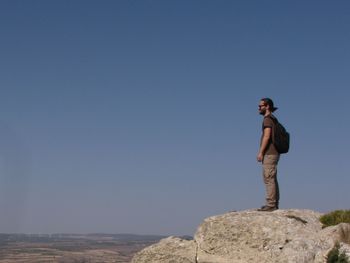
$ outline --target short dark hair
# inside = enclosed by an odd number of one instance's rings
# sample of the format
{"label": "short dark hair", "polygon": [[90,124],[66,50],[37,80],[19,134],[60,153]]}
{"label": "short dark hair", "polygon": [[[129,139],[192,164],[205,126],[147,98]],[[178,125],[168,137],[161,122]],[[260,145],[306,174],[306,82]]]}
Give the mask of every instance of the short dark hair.
{"label": "short dark hair", "polygon": [[270,108],[271,112],[273,112],[279,108],[275,107],[274,108],[274,104],[272,100],[273,99],[267,98],[262,98],[261,101],[263,101],[266,106],[267,104]]}

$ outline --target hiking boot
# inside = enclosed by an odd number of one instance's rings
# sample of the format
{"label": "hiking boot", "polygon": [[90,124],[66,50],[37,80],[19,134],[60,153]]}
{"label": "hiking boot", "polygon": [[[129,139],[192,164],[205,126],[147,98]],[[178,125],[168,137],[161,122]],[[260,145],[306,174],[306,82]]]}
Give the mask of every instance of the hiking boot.
{"label": "hiking boot", "polygon": [[265,206],[263,206],[259,209],[257,210],[260,211],[270,212],[274,211],[278,209],[277,207]]}

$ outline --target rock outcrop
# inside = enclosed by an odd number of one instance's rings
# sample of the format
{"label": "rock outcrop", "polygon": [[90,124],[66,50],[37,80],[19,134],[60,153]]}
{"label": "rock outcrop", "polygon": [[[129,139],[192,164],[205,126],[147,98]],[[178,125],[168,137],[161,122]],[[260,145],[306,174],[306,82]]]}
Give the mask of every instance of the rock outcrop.
{"label": "rock outcrop", "polygon": [[132,263],[324,263],[329,251],[339,242],[342,250],[350,257],[350,246],[343,242],[346,235],[350,240],[350,224],[341,224],[337,226],[322,228],[319,218],[322,214],[308,210],[279,210],[272,212],[261,212],[250,210],[234,212],[207,218],[198,228],[193,240],[184,240],[173,237],[167,238],[152,246],[146,248],[134,256]]}

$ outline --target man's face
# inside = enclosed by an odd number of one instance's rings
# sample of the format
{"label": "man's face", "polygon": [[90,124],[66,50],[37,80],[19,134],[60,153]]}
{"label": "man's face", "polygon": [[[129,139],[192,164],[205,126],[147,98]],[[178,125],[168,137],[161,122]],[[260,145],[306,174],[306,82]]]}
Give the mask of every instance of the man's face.
{"label": "man's face", "polygon": [[259,110],[259,114],[261,115],[265,115],[266,111],[266,107],[267,107],[265,103],[263,102],[265,101],[260,101],[258,108]]}

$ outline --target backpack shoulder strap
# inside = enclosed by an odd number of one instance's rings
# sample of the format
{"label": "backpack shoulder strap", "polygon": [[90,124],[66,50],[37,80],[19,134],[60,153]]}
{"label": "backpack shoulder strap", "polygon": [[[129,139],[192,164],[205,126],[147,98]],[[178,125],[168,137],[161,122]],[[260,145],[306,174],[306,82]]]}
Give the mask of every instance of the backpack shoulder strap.
{"label": "backpack shoulder strap", "polygon": [[274,115],[270,114],[270,115],[263,117],[266,118],[270,118],[275,124],[278,123],[278,120]]}

